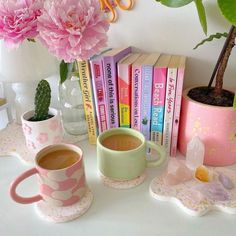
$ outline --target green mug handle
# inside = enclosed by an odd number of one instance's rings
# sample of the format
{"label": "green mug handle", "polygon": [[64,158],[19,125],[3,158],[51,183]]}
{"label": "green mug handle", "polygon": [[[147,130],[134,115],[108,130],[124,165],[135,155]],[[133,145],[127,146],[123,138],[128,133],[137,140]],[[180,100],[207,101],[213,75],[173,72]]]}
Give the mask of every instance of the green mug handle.
{"label": "green mug handle", "polygon": [[158,160],[154,161],[149,160],[145,160],[147,161],[147,167],[156,167],[161,165],[166,159],[166,152],[164,148],[160,145],[155,143],[156,142],[150,141],[146,141],[146,144],[147,148],[153,149],[157,151],[159,155],[159,156]]}

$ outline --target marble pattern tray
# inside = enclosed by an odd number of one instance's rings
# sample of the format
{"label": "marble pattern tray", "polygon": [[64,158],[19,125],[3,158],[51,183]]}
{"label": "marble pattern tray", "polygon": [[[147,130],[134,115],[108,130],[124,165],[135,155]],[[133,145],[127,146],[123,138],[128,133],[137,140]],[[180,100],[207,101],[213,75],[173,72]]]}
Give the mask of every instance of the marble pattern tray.
{"label": "marble pattern tray", "polygon": [[[34,164],[34,160],[36,153],[33,152],[26,147],[25,140],[21,125],[18,124],[14,122],[10,123],[9,123],[5,129],[1,130],[0,135],[0,156],[8,156],[6,155],[14,156],[18,157],[21,161],[27,164]],[[63,142],[68,143],[76,143],[80,141],[84,140],[88,138],[87,134],[85,135],[78,136],[74,136],[66,134],[64,134]]]}
{"label": "marble pattern tray", "polygon": [[236,214],[236,173],[228,168],[220,167],[213,167],[209,169],[211,169],[214,175],[214,182],[221,184],[218,180],[218,174],[223,173],[228,176],[232,180],[234,184],[234,188],[230,190],[223,189],[227,192],[230,200],[220,201],[210,199],[206,196],[200,200],[196,198],[196,194],[198,194],[198,191],[196,191],[196,186],[200,184],[196,179],[172,186],[168,186],[164,184],[163,179],[161,176],[154,178],[151,183],[149,188],[151,196],[158,200],[165,201],[173,202],[176,204],[187,213],[193,216],[201,216],[214,209],[228,213],[232,214]]}

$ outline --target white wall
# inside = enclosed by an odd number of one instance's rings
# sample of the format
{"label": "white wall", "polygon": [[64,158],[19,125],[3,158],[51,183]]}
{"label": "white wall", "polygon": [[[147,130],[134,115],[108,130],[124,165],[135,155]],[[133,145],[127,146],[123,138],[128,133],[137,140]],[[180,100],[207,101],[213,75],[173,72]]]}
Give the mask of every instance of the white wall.
{"label": "white wall", "polygon": [[[109,32],[109,47],[118,47],[130,45],[147,52],[157,51],[165,53],[185,55],[188,57],[185,81],[185,87],[191,86],[197,84],[208,84],[208,82],[219,54],[223,46],[224,39],[218,40],[206,44],[195,50],[191,49],[205,37],[200,25],[194,3],[188,5],[182,8],[174,9],[165,7],[153,0],[136,0],[134,9],[128,12],[118,9],[119,18],[117,22],[111,25]],[[218,32],[224,32],[229,30],[230,24],[221,16],[216,4],[216,0],[209,0],[205,3],[208,19],[208,29],[209,35]],[[236,60],[236,47],[232,53],[227,69],[224,82],[227,87],[236,87],[236,67],[233,65]],[[53,97],[52,106],[57,107],[57,87],[58,77],[50,78],[51,85],[53,92]],[[12,103],[14,95],[7,85],[8,97]]]}
{"label": "white wall", "polygon": [[[186,55],[188,57],[185,81],[185,87],[197,84],[208,84],[208,82],[219,54],[223,46],[224,39],[217,40],[206,44],[195,50],[191,49],[205,37],[200,25],[194,3],[192,3],[184,7],[175,9],[166,7],[158,3],[154,0],[136,0],[135,8],[131,12],[126,12],[119,10],[119,18],[117,23],[111,25],[109,33],[109,46],[113,47],[117,47],[125,45],[131,45],[145,51],[157,51],[166,53]],[[209,35],[218,32],[228,32],[230,28],[230,24],[222,17],[217,7],[215,0],[204,1],[208,18],[208,31]],[[236,53],[236,46],[230,58],[230,60],[224,82],[226,86],[236,87],[236,69],[235,65]]]}

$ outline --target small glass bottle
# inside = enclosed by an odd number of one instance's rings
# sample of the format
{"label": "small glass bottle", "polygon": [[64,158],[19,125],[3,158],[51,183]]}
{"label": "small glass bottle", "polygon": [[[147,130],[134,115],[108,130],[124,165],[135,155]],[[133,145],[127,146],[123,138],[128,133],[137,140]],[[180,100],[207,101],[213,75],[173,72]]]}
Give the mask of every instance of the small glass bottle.
{"label": "small glass bottle", "polygon": [[67,78],[62,84],[60,82],[59,89],[59,98],[61,109],[63,125],[66,132],[72,135],[82,135],[87,134],[87,123],[85,119],[85,115],[83,101],[82,94],[78,72],[73,72],[69,74]]}

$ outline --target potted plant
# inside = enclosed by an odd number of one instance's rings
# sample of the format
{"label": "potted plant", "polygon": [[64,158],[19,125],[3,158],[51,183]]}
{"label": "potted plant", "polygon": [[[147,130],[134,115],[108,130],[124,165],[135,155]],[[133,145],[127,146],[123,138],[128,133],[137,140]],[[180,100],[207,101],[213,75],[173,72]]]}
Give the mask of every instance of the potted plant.
{"label": "potted plant", "polygon": [[[236,111],[233,106],[234,96],[234,92],[229,90],[223,89],[223,78],[231,52],[231,51],[235,44],[236,32],[236,3],[232,0],[217,0],[218,6],[222,14],[232,25],[229,33],[218,33],[209,37],[198,44],[195,48],[204,43],[212,40],[216,38],[227,37],[223,48],[218,59],[209,83],[208,86],[204,86],[191,88],[184,91],[183,94],[180,125],[178,146],[181,153],[186,154],[186,150],[187,144],[191,139],[195,135],[199,136],[205,145],[205,154],[204,163],[210,165],[217,166],[228,165],[236,162]],[[196,6],[201,25],[206,35],[207,33],[207,24],[204,6],[201,0],[155,0],[169,7],[181,7],[194,2]],[[214,79],[215,79],[215,87],[211,86]]]}
{"label": "potted plant", "polygon": [[36,152],[40,150],[44,147],[51,144],[59,143],[62,141],[62,137],[63,133],[61,125],[59,112],[53,108],[49,108],[50,104],[51,96],[51,91],[49,83],[45,80],[41,80],[38,84],[36,91],[34,103],[35,105],[35,109],[27,112],[23,114],[21,118],[22,122],[22,126],[24,134],[26,140],[26,144],[29,149]]}

